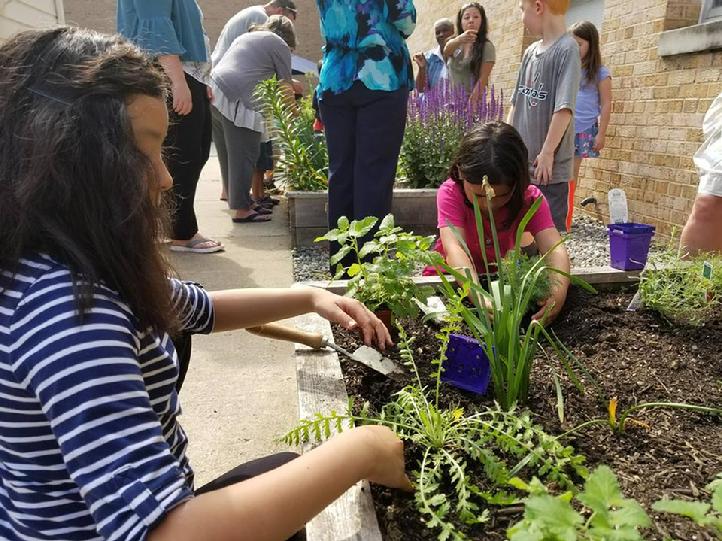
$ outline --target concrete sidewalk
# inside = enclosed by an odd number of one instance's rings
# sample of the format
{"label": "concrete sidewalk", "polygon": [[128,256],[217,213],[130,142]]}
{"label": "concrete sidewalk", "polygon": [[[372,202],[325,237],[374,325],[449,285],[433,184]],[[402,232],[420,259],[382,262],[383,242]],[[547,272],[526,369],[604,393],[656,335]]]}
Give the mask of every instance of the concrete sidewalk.
{"label": "concrete sidewalk", "polygon": [[[298,418],[296,367],[292,362],[293,344],[254,337],[243,330],[203,336],[194,336],[192,360],[180,397],[183,413],[180,421],[190,439],[189,457],[196,473],[196,487],[200,486],[241,463],[286,448],[273,440],[294,425]],[[285,201],[275,208],[272,221],[267,223],[233,224],[226,203],[219,200],[221,184],[217,158],[212,154],[202,174],[195,203],[200,233],[224,243],[226,251],[215,254],[192,254],[169,252],[171,261],[181,278],[200,282],[207,290],[250,287],[286,287],[293,283],[290,242]]]}

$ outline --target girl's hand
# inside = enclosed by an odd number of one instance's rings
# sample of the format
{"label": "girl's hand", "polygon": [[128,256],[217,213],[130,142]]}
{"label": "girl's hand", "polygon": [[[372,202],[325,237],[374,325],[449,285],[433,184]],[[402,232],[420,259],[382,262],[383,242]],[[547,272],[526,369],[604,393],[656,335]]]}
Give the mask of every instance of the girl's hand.
{"label": "girl's hand", "polygon": [[214,99],[214,95],[211,87],[210,86],[206,86],[206,91],[207,97],[210,103],[213,103]]}
{"label": "girl's hand", "polygon": [[184,116],[189,114],[192,110],[193,105],[191,93],[187,83],[184,79],[176,83],[173,83],[171,89],[173,100],[173,110],[179,115]]}
{"label": "girl's hand", "polygon": [[392,347],[393,343],[388,330],[378,318],[360,302],[354,299],[337,295],[322,289],[315,289],[312,293],[312,301],[313,311],[333,323],[340,324],[345,330],[361,332],[365,344],[371,346],[377,346],[383,351],[388,347]]}
{"label": "girl's hand", "polygon": [[602,150],[604,148],[605,144],[605,136],[601,134],[598,134],[595,138],[594,142],[593,147],[592,146],[593,151],[598,152]]}
{"label": "girl's hand", "polygon": [[532,320],[538,321],[544,325],[552,323],[560,313],[566,299],[566,289],[562,291],[558,290],[554,290],[548,298],[540,302],[540,309],[532,316]]}
{"label": "girl's hand", "polygon": [[456,38],[460,44],[467,44],[474,43],[477,38],[477,31],[473,30],[467,30],[461,34]]}
{"label": "girl's hand", "polygon": [[420,69],[425,69],[427,66],[427,62],[424,54],[422,53],[416,53],[413,57],[414,62],[417,64]]}
{"label": "girl's hand", "polygon": [[377,425],[367,425],[352,430],[359,432],[369,450],[369,467],[364,477],[371,482],[393,488],[397,488],[407,491],[413,491],[413,486],[405,472],[404,444],[389,428]]}

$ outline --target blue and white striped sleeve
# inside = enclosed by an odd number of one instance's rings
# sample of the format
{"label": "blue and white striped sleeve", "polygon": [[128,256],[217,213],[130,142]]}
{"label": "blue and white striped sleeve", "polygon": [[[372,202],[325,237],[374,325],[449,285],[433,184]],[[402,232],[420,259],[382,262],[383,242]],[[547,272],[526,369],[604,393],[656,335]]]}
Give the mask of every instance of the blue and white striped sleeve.
{"label": "blue and white striped sleeve", "polygon": [[13,373],[21,385],[35,395],[56,439],[60,455],[38,456],[38,466],[56,467],[60,457],[71,478],[77,485],[100,534],[107,540],[142,540],[170,509],[193,496],[182,471],[163,436],[159,418],[152,407],[139,364],[140,339],[130,309],[109,289],[95,287],[93,305],[82,321],[77,314],[71,282],[66,275],[55,278],[51,274],[32,284],[18,305],[11,328],[14,349],[11,355]]}
{"label": "blue and white striped sleeve", "polygon": [[198,334],[207,334],[213,331],[214,317],[212,300],[207,292],[198,284],[193,282],[170,279],[172,290],[172,302],[178,316],[182,330]]}

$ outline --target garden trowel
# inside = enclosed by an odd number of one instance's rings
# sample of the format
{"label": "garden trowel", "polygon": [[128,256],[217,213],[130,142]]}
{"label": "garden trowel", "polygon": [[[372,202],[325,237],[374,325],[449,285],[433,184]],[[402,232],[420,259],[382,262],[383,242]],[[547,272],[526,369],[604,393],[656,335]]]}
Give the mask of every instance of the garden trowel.
{"label": "garden trowel", "polygon": [[337,345],[321,334],[309,332],[275,323],[270,323],[249,328],[245,330],[259,336],[302,344],[314,349],[319,350],[328,347],[343,355],[372,369],[386,376],[394,376],[405,373],[405,370],[392,360],[385,357],[378,351],[365,345],[359,347],[352,353]]}

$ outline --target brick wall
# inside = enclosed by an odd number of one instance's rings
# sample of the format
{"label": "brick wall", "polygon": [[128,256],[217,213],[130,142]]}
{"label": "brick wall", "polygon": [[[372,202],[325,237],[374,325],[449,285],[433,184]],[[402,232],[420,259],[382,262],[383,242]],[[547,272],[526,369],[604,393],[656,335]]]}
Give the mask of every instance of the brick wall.
{"label": "brick wall", "polygon": [[[64,0],[66,23],[86,27],[104,32],[114,32],[116,27],[116,0]],[[321,47],[322,43],[320,35],[318,14],[314,0],[296,0],[299,12],[296,24],[296,30],[299,42],[296,53],[303,57],[316,61],[321,58]],[[236,0],[229,2],[214,0],[198,0],[204,14],[204,24],[212,44],[214,45],[223,27],[229,18],[242,9],[249,6],[266,3],[262,1]]]}
{"label": "brick wall", "polygon": [[[722,91],[722,51],[712,51],[662,58],[656,51],[661,31],[697,23],[700,0],[606,0],[602,36],[603,60],[613,73],[613,111],[605,150],[598,160],[585,160],[581,174],[582,180],[577,192],[578,201],[589,195],[597,196],[599,218],[607,219],[606,192],[613,187],[621,187],[627,192],[632,220],[655,224],[661,235],[668,235],[674,227],[681,227],[685,222],[695,196],[698,178],[691,158],[700,143],[702,119],[713,98]],[[516,1],[485,2],[491,28],[490,37],[497,49],[497,61],[490,81],[508,97],[514,84],[523,48],[531,40],[522,27]],[[416,0],[419,13],[418,29],[408,42],[412,51],[426,49],[434,45],[433,22],[441,16],[455,17],[455,8],[445,0]]]}

